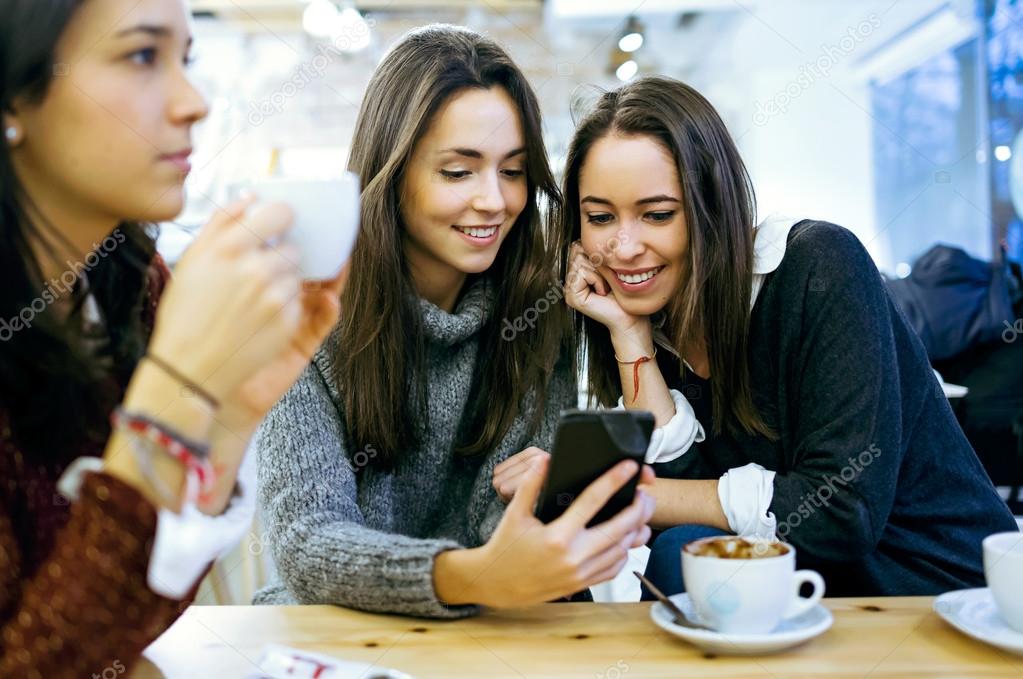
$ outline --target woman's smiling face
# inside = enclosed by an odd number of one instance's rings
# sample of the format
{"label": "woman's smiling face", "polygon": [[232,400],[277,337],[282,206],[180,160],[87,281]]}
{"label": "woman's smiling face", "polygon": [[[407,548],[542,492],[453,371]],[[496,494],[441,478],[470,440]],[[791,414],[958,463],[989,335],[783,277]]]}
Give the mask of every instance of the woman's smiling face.
{"label": "woman's smiling face", "polygon": [[488,89],[467,89],[453,96],[435,115],[426,133],[416,144],[403,180],[401,214],[406,230],[406,252],[413,272],[448,271],[456,274],[476,274],[487,270],[493,263],[502,244],[525,207],[528,198],[525,141],[517,104],[501,86]]}
{"label": "woman's smiling face", "polygon": [[617,301],[628,314],[648,316],[662,310],[680,287],[689,250],[688,231],[683,208],[683,194],[677,165],[670,152],[654,138],[643,135],[620,136],[612,133],[595,142],[584,159],[579,174],[581,241],[584,250],[600,265],[596,269],[609,283]]}

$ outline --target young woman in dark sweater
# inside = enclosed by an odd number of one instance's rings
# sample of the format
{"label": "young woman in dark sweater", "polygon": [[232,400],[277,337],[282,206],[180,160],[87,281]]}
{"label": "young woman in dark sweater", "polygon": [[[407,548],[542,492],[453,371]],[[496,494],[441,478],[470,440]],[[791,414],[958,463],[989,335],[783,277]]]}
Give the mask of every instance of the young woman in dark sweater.
{"label": "young woman in dark sweater", "polygon": [[648,574],[664,591],[681,591],[679,547],[690,539],[719,532],[784,539],[797,547],[800,565],[823,573],[830,595],[921,595],[983,584],[981,540],[989,534],[1017,527],[957,424],[928,363],[923,347],[885,292],[878,270],[856,236],[828,222],[772,218],[756,226],[752,186],[737,150],[713,107],[695,90],[672,79],[648,77],[604,95],[578,128],[567,159],[563,226],[570,266],[565,299],[576,311],[588,359],[590,393],[601,403],[653,411],[660,429],[647,456],[657,471],[655,527],[669,529],[655,540]]}

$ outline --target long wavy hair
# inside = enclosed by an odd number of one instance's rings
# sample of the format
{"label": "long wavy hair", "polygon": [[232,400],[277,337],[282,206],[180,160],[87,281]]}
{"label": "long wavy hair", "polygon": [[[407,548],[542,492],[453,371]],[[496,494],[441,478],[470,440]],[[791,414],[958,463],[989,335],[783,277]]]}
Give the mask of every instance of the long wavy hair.
{"label": "long wavy hair", "polygon": [[[716,110],[699,92],[681,82],[665,77],[645,77],[603,94],[579,124],[569,149],[564,180],[564,202],[560,220],[562,258],[567,259],[570,244],[581,237],[581,213],[579,190],[580,171],[593,144],[609,134],[648,136],[667,149],[676,163],[683,193],[683,208],[689,232],[689,249],[680,288],[665,309],[668,320],[665,330],[680,356],[695,341],[706,341],[712,377],[712,403],[715,414],[714,430],[775,436],[753,405],[748,359],[748,341],[754,254],[753,242],[756,210],[752,181],[734,143]],[[619,375],[607,327],[575,312],[574,335],[588,362],[589,395],[604,406],[614,405],[621,394]]]}
{"label": "long wavy hair", "polygon": [[[370,80],[354,131],[348,168],[362,178],[361,234],[353,253],[349,280],[342,297],[342,316],[338,329],[335,384],[343,398],[347,430],[354,450],[371,444],[379,453],[373,463],[386,468],[417,443],[414,412],[426,413],[425,344],[417,298],[403,248],[405,233],[402,221],[400,187],[413,150],[439,109],[456,94],[474,88],[502,87],[517,105],[525,138],[528,200],[490,269],[481,274],[494,293],[494,310],[480,335],[481,350],[456,452],[471,456],[491,450],[502,439],[526,403],[532,403],[532,427],[539,426],[549,378],[566,334],[567,317],[552,309],[534,329],[506,342],[501,338],[501,318],[518,318],[550,290],[559,290],[557,251],[545,242],[549,224],[541,212],[541,201],[557,209],[562,199],[548,164],[538,102],[524,75],[500,45],[469,29],[446,25],[432,25],[408,32],[385,57]],[[493,395],[500,393],[503,407],[494,407]]]}
{"label": "long wavy hair", "polygon": [[[0,143],[0,408],[15,442],[31,460],[45,464],[64,464],[92,446],[101,446],[109,435],[108,415],[139,359],[147,338],[140,314],[146,291],[146,272],[155,252],[154,234],[144,224],[124,223],[117,227],[114,247],[94,258],[99,263],[90,269],[87,262],[59,262],[76,276],[88,267],[88,282],[105,322],[109,340],[101,356],[83,330],[84,286],[73,282],[71,314],[57,314],[53,302],[63,283],[45,280],[38,252],[52,264],[62,259],[55,242],[67,246],[69,242],[55,227],[40,219],[16,174],[8,144]],[[0,109],[11,114],[16,104],[38,104],[46,97],[54,69],[54,54],[58,41],[83,0],[48,0],[44,2],[0,1]]]}

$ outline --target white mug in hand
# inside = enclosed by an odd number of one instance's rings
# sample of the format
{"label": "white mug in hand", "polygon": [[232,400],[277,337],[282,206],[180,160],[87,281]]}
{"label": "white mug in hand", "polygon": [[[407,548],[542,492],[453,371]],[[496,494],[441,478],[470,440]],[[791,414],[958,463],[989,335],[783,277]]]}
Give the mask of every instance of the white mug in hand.
{"label": "white mug in hand", "polygon": [[[795,548],[785,543],[751,543],[741,538],[731,536],[706,538],[686,545],[682,550],[682,565],[684,584],[700,622],[721,633],[744,634],[767,634],[773,631],[781,621],[799,616],[817,606],[824,594],[825,584],[821,574],[811,570],[795,570]],[[735,552],[731,543],[742,543],[748,558],[715,556],[711,554],[727,554]],[[814,591],[810,597],[802,598],[799,591],[804,584],[813,584]]]}
{"label": "white mug in hand", "polygon": [[983,542],[983,556],[985,573],[988,586],[1002,616],[1008,625],[1018,632],[1023,633],[1023,594],[1020,589],[1023,584],[1023,532],[1008,532],[989,536]]}
{"label": "white mug in hand", "polygon": [[357,175],[347,171],[341,178],[329,180],[269,179],[245,184],[244,189],[255,194],[259,202],[281,202],[289,205],[295,216],[294,223],[284,239],[297,245],[301,254],[300,268],[303,278],[310,280],[328,280],[338,274],[351,253],[358,235],[360,218],[360,187]]}

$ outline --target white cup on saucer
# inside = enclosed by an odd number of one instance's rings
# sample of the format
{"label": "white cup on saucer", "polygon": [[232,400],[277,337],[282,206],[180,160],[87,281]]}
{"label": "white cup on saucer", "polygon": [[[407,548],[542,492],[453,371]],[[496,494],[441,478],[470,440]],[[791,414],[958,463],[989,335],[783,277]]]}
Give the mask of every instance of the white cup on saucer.
{"label": "white cup on saucer", "polygon": [[1003,618],[1012,629],[1023,634],[1023,532],[1010,532],[991,535],[983,541],[983,553],[985,573],[988,586]]}
{"label": "white cup on saucer", "polygon": [[[732,547],[735,541],[745,542],[742,538],[718,536],[695,541],[685,546],[682,551],[682,569],[685,588],[701,622],[721,633],[742,634],[767,634],[773,631],[781,621],[800,616],[818,605],[825,592],[825,582],[820,574],[811,570],[795,570],[796,552],[792,546],[784,543],[765,543],[775,555],[757,556],[766,552],[754,550],[754,557],[743,558],[706,555],[708,543],[722,541],[723,546]],[[813,585],[814,591],[809,598],[800,597],[800,588],[807,583]]]}
{"label": "white cup on saucer", "polygon": [[339,178],[328,180],[284,179],[273,178],[246,183],[241,188],[256,195],[259,202],[280,202],[288,204],[294,212],[294,223],[284,239],[297,245],[300,251],[300,268],[303,278],[310,280],[324,280],[332,278],[338,274],[351,253],[359,231],[360,215],[360,179],[353,173],[347,172]]}

